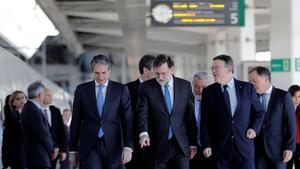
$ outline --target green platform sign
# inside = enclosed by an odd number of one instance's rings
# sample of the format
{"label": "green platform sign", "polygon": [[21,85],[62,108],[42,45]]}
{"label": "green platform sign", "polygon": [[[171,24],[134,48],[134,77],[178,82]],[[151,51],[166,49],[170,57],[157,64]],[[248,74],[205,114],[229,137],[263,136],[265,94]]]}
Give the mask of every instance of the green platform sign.
{"label": "green platform sign", "polygon": [[290,72],[291,70],[291,60],[289,59],[275,59],[271,60],[271,71],[274,72]]}
{"label": "green platform sign", "polygon": [[296,58],[295,61],[295,70],[299,72],[300,72],[300,58]]}

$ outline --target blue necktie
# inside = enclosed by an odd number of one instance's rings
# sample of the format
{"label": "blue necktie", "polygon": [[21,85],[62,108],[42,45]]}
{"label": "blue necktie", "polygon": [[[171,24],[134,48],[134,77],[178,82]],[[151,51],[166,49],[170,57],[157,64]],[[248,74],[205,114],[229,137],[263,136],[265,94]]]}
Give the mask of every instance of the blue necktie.
{"label": "blue necktie", "polygon": [[195,113],[198,113],[197,122],[197,127],[198,131],[197,136],[198,143],[200,146],[200,127],[201,113],[201,103],[200,99],[197,99],[196,101],[198,105],[198,112]]}
{"label": "blue necktie", "polygon": [[265,111],[267,110],[266,99],[267,93],[264,93],[260,95],[260,99]]}
{"label": "blue necktie", "polygon": [[224,85],[223,88],[224,89],[223,92],[224,101],[227,108],[230,113],[232,114],[231,109],[231,107],[229,95],[227,89],[228,85]]}
{"label": "blue necktie", "polygon": [[[167,84],[165,84],[164,89],[164,93],[166,105],[167,105],[168,113],[171,114],[172,107],[171,105],[171,101],[169,89],[168,90],[169,85]],[[171,125],[169,126],[168,139],[171,139],[173,135],[171,127]]]}
{"label": "blue necktie", "polygon": [[[98,85],[99,90],[97,96],[97,105],[98,111],[100,118],[102,115],[102,114],[104,102],[103,94],[102,89],[105,87],[102,85]],[[100,128],[98,132],[98,137],[101,138],[104,134],[104,133],[101,126],[100,127]]]}

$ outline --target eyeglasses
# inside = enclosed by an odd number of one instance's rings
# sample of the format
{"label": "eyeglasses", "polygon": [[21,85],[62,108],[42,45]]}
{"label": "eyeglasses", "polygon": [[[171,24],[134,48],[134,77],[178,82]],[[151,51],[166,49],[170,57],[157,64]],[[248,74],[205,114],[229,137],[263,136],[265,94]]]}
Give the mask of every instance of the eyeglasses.
{"label": "eyeglasses", "polygon": [[221,68],[222,67],[228,67],[225,65],[221,65],[223,66],[213,66],[212,65],[211,70],[216,70]]}

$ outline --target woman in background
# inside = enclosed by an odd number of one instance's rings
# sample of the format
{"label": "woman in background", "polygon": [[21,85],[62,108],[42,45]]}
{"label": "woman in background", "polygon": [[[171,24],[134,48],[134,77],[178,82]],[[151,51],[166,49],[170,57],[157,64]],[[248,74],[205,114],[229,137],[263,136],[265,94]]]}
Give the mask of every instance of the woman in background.
{"label": "woman in background", "polygon": [[15,91],[10,95],[8,103],[11,111],[6,114],[4,125],[5,123],[3,134],[3,139],[4,145],[3,143],[2,149],[6,151],[7,152],[4,152],[5,157],[2,157],[2,161],[6,159],[6,161],[3,166],[3,168],[7,168],[9,167],[12,169],[25,169],[25,162],[23,148],[23,140],[21,124],[20,114],[27,100],[27,98],[24,92],[20,91]]}
{"label": "woman in background", "polygon": [[296,110],[295,114],[296,118],[296,127],[297,131],[296,138],[296,150],[294,153],[293,157],[287,164],[287,169],[293,169],[293,163],[295,167],[295,169],[300,169],[300,105],[299,107],[300,101],[300,86],[296,85],[292,85],[288,90],[292,97],[292,100]]}

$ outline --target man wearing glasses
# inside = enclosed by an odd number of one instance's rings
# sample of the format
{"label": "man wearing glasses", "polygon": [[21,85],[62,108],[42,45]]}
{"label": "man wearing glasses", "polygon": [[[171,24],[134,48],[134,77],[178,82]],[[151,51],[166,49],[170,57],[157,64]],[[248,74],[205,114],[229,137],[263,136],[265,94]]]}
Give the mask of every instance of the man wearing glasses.
{"label": "man wearing glasses", "polygon": [[214,169],[254,169],[254,143],[253,139],[258,135],[262,125],[264,117],[264,110],[256,94],[253,86],[247,82],[243,82],[233,78],[234,70],[234,64],[232,58],[227,55],[219,55],[213,59],[212,73],[216,82],[203,90],[202,96],[201,113],[202,111],[201,126],[201,143],[204,156],[208,158],[208,157],[212,156]]}

